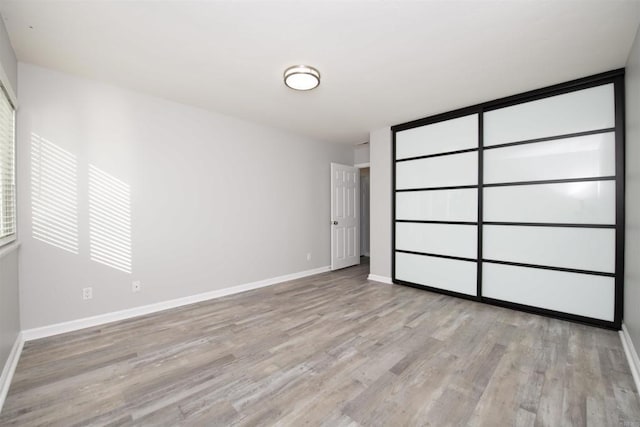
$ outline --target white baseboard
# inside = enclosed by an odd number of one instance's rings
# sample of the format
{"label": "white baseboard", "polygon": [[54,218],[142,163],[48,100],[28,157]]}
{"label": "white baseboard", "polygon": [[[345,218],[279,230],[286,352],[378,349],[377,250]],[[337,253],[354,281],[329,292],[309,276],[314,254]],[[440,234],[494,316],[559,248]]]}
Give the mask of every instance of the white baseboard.
{"label": "white baseboard", "polygon": [[380,283],[389,284],[393,284],[392,280],[388,277],[371,274],[369,274],[367,279],[371,281],[380,282]]}
{"label": "white baseboard", "polygon": [[5,400],[16,368],[24,345],[24,341],[22,333],[18,333],[18,335],[2,371],[0,378],[0,412],[1,412]]}
{"label": "white baseboard", "polygon": [[65,322],[42,327],[24,330],[22,333],[24,341],[28,341],[47,337],[113,322],[153,313],[169,309],[213,299],[268,286],[313,275],[330,271],[330,265],[318,268],[304,271],[217,290],[148,305]]}
{"label": "white baseboard", "polygon": [[622,330],[619,332],[622,343],[630,368],[636,386],[636,390],[640,393],[640,359],[629,334],[625,324],[622,324]]}

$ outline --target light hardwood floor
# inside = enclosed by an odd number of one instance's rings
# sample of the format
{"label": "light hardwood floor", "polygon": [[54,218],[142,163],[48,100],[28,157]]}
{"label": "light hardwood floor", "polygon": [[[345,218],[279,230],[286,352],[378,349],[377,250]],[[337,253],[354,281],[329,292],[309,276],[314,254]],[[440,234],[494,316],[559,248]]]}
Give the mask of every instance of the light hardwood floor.
{"label": "light hardwood floor", "polygon": [[620,342],[615,332],[513,311],[395,285],[385,285],[366,281],[367,264],[134,319],[26,343],[0,419],[0,425],[293,425],[355,426],[360,425],[459,425],[640,426],[640,403]]}

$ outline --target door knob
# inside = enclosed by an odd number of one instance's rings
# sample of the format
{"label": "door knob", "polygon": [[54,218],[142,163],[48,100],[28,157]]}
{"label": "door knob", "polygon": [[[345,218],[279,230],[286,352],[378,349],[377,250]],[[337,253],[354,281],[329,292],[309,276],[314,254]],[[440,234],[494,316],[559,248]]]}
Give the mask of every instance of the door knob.
{"label": "door knob", "polygon": [[333,221],[333,225],[338,225],[338,221]]}

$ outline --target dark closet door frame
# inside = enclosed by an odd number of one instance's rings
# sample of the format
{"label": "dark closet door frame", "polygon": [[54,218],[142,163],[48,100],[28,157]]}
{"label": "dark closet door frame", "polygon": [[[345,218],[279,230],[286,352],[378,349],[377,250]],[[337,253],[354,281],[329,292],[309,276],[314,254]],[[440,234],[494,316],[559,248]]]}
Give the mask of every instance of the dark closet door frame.
{"label": "dark closet door frame", "polygon": [[[625,115],[624,68],[599,74],[467,107],[392,126],[392,279],[393,283],[476,301],[493,305],[615,330],[621,329],[623,311],[624,281],[625,203]],[[464,222],[468,225],[477,225],[477,294],[474,296],[404,281],[396,279],[396,252],[412,253],[406,251],[396,250],[396,223],[405,221],[396,219],[396,193],[408,191],[424,191],[471,188],[477,189],[478,205],[477,222]],[[489,298],[482,296],[482,262],[539,268],[553,270],[613,277],[615,282],[614,313],[614,321],[609,321]],[[616,241],[615,256],[615,273],[606,273],[493,260],[483,259],[483,224],[492,225],[538,226],[553,227],[600,228],[615,228]],[[560,183],[593,181],[615,180],[616,204],[615,225],[587,224],[505,222],[483,222],[483,189],[490,187],[516,185]],[[607,132],[615,131],[615,176],[490,184],[484,184],[483,179],[484,150]],[[615,124],[614,128],[575,133],[495,145],[485,148],[483,142],[483,114],[489,111],[611,83],[614,85]],[[477,113],[479,118],[478,135],[478,148],[466,149],[396,160],[396,136],[398,132],[469,115]],[[478,185],[469,185],[396,190],[396,163],[415,159],[450,155],[478,151]],[[436,221],[408,221],[411,222],[460,224],[460,222]],[[458,258],[434,254],[417,253],[415,254],[447,258]]]}

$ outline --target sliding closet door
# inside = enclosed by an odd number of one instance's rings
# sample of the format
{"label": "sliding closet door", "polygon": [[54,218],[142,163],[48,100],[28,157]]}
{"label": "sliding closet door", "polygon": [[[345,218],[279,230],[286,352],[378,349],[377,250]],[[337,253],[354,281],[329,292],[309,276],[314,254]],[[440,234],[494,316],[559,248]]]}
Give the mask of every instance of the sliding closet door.
{"label": "sliding closet door", "polygon": [[618,70],[391,127],[394,133],[393,282],[475,299],[487,303],[613,328],[621,327],[624,265],[624,71]]}
{"label": "sliding closet door", "polygon": [[470,114],[465,116],[435,122],[395,133],[395,165],[394,278],[398,281],[453,293],[477,296],[477,227],[479,114]]}
{"label": "sliding closet door", "polygon": [[612,322],[615,318],[616,282],[616,120],[614,83],[609,83],[492,110],[484,112],[483,191],[483,258],[482,297],[577,316]]}

